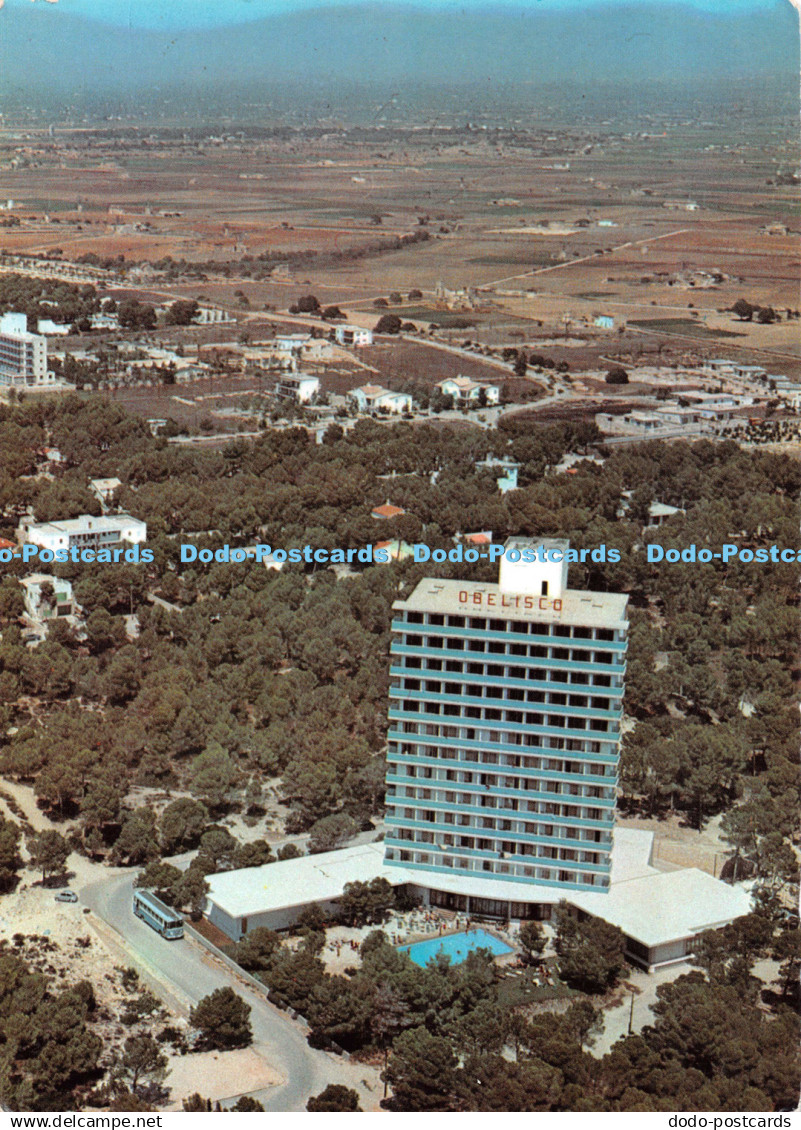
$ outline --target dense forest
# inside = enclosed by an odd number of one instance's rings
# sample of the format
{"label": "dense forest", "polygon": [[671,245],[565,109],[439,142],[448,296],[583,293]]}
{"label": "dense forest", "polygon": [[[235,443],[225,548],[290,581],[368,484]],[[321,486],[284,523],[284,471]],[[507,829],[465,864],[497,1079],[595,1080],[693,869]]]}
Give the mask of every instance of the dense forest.
{"label": "dense forest", "polygon": [[[89,479],[117,475],[119,505],[147,523],[153,565],[64,564],[47,568],[71,581],[83,612],[83,629],[52,621],[46,641],[27,647],[20,630],[22,563],[8,562],[0,588],[0,666],[1,774],[32,785],[55,830],[71,817],[70,846],[109,863],[154,865],[178,851],[200,848],[190,871],[163,884],[175,904],[189,910],[202,903],[206,875],[218,869],[267,862],[273,855],[265,840],[241,845],[215,823],[230,810],[263,815],[265,781],[273,781],[288,809],[287,832],[311,831],[310,851],[335,847],[382,812],[391,605],[427,573],[494,581],[496,565],[354,565],[346,576],[309,563],[272,571],[258,564],[181,565],[178,544],[356,547],[395,537],[450,549],[455,535],[491,528],[495,541],[516,534],[568,537],[575,548],[616,547],[621,561],[570,566],[571,587],[629,592],[631,622],[620,804],[626,811],[655,817],[678,812],[697,829],[717,813],[737,867],[758,881],[758,910],[773,926],[744,964],[721,958],[662,991],[653,1028],[616,1046],[599,1075],[588,1060],[575,1014],[520,1030],[514,1063],[498,1054],[512,1037],[503,1029],[488,969],[411,971],[379,937],[362,965],[363,988],[328,985],[310,943],[286,983],[320,983],[320,1031],[359,1045],[379,1039],[368,1015],[356,1024],[342,1000],[399,997],[398,1021],[379,1037],[394,1048],[389,1074],[400,1109],[774,1109],[788,1101],[792,1021],[784,999],[768,1018],[757,1006],[751,966],[759,954],[798,947],[798,931],[779,931],[776,899],[796,878],[798,597],[796,564],[648,564],[645,544],[799,548],[798,511],[801,465],[789,458],[728,443],[640,443],[582,460],[569,475],[555,469],[565,452],[584,454],[600,438],[590,425],[537,426],[514,418],[493,430],[360,422],[348,433],[332,424],[319,445],[303,428],[267,432],[255,442],[232,442],[218,452],[190,450],[151,436],[144,422],[100,398],[68,397],[0,409],[0,535],[10,538],[23,515],[43,520],[100,512]],[[487,457],[509,456],[521,464],[520,489],[501,496],[492,471],[476,465]],[[18,837],[7,820],[0,836],[0,869],[6,890],[14,883]],[[177,796],[160,811],[131,802],[132,785],[149,785]],[[646,524],[654,500],[680,508],[658,530]],[[406,512],[391,521],[376,521],[370,510],[388,500]],[[57,447],[65,460],[55,472],[45,470],[44,446]],[[348,1012],[339,1029],[324,1010]]]}

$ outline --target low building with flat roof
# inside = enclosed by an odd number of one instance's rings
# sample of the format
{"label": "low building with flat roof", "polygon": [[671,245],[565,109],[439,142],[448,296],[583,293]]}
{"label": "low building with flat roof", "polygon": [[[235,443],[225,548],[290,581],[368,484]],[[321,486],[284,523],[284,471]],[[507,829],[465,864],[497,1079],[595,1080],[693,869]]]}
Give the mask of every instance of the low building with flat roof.
{"label": "low building with flat roof", "polygon": [[112,500],[114,494],[122,485],[121,481],[116,477],[109,477],[90,480],[89,487],[103,506]]}
{"label": "low building with flat roof", "polygon": [[320,381],[318,377],[304,373],[285,373],[279,379],[276,385],[275,392],[278,397],[291,399],[298,403],[309,403],[320,392]]}
{"label": "low building with flat roof", "polygon": [[282,333],[276,335],[275,342],[276,350],[288,352],[301,351],[312,341],[312,337],[311,333]]}
{"label": "low building with flat roof", "polygon": [[580,916],[598,917],[623,930],[628,958],[648,969],[683,960],[692,953],[696,937],[705,930],[722,926],[750,912],[750,893],[744,885],[731,886],[695,868],[661,873],[650,864],[654,833],[618,827],[613,838],[611,884],[607,893],[590,893],[574,891],[560,893],[534,883],[524,886],[491,878],[470,880],[469,891],[458,872],[425,883],[417,870],[385,865],[383,845],[374,843],[209,876],[206,917],[234,941],[260,925],[277,931],[291,928],[305,908],[315,905],[333,916],[347,883],[356,881],[366,883],[381,877],[396,889],[402,888],[426,905],[449,906],[464,913],[507,920],[548,917],[561,902]]}
{"label": "low building with flat roof", "polygon": [[340,324],[335,327],[334,332],[335,340],[340,344],[346,346],[358,347],[369,346],[373,344],[373,331],[365,328],[349,324]]}
{"label": "low building with flat roof", "polygon": [[19,579],[23,590],[23,598],[26,613],[34,620],[45,621],[50,619],[75,615],[77,608],[74,599],[71,583],[67,580],[50,575],[35,573]]}
{"label": "low building with flat roof", "polygon": [[372,518],[380,520],[388,520],[399,517],[405,514],[405,510],[392,504],[387,499],[386,503],[374,507],[370,514]]}

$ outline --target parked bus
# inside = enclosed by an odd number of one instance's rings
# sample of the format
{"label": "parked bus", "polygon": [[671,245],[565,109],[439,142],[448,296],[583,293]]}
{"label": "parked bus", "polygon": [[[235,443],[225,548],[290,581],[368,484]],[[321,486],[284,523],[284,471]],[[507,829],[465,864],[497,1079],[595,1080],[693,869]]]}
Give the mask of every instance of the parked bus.
{"label": "parked bus", "polygon": [[166,939],[176,939],[184,936],[184,926],[183,921],[179,914],[154,895],[152,891],[146,890],[135,890],[133,898],[133,910],[135,915],[144,921]]}

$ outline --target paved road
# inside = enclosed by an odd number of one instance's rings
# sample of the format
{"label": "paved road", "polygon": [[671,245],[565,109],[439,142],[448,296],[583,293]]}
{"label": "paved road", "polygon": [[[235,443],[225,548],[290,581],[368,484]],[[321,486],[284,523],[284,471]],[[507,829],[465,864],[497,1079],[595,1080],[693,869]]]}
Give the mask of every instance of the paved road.
{"label": "paved road", "polygon": [[[127,872],[87,885],[81,892],[81,901],[119,933],[139,960],[182,1003],[194,1004],[215,989],[231,985],[250,1004],[254,1045],[287,1082],[258,1095],[266,1109],[279,1112],[302,1111],[309,1096],[320,1092],[330,1081],[354,1085],[346,1064],[309,1047],[301,1027],[242,984],[227,970],[217,964],[195,944],[186,939],[168,942],[132,914],[133,873]],[[203,1092],[202,1078],[198,1083],[198,1091]]]}

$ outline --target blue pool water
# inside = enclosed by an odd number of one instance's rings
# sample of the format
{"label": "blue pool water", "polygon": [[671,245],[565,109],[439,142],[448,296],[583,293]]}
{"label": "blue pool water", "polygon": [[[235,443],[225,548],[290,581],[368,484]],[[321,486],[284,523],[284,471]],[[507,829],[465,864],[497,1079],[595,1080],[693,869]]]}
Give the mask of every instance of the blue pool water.
{"label": "blue pool water", "polygon": [[431,959],[442,953],[448,956],[453,964],[459,964],[464,961],[469,953],[480,948],[487,949],[495,956],[513,952],[512,948],[481,928],[470,931],[436,938],[398,947],[399,950],[407,952],[412,961],[419,966],[425,966]]}

